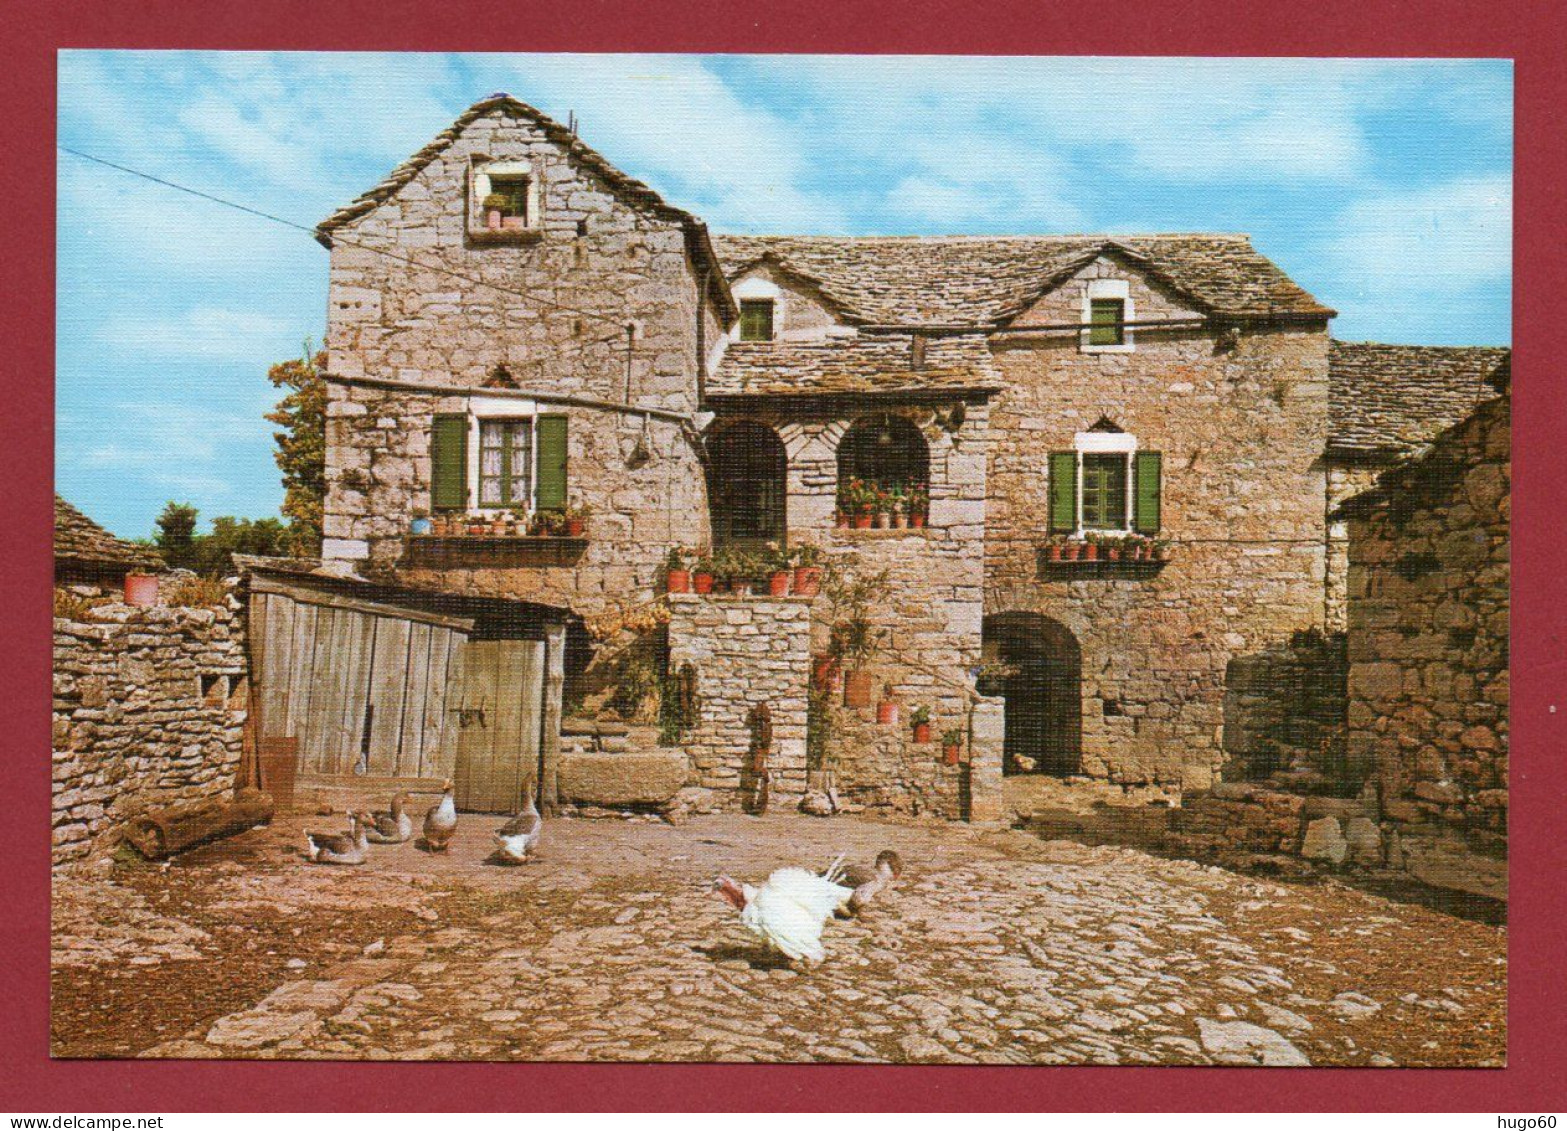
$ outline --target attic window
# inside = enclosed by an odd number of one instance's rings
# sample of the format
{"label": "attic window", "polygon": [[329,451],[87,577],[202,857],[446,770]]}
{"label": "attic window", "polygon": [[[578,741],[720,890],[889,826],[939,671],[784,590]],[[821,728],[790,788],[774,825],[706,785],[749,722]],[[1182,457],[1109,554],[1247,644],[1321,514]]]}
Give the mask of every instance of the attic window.
{"label": "attic window", "polygon": [[773,324],[774,302],[769,299],[745,299],[740,302],[740,341],[772,341],[774,334]]}
{"label": "attic window", "polygon": [[1080,343],[1083,352],[1131,352],[1134,347],[1134,336],[1128,325],[1134,321],[1133,303],[1126,280],[1115,279],[1094,279],[1089,282],[1083,297],[1082,320],[1084,325],[1081,332]]}
{"label": "attic window", "polygon": [[517,161],[492,161],[473,165],[471,180],[470,232],[475,235],[503,240],[538,231],[540,218],[538,182],[530,163]]}
{"label": "attic window", "polygon": [[1099,346],[1125,344],[1125,300],[1117,298],[1091,299],[1091,310],[1089,336],[1089,344]]}

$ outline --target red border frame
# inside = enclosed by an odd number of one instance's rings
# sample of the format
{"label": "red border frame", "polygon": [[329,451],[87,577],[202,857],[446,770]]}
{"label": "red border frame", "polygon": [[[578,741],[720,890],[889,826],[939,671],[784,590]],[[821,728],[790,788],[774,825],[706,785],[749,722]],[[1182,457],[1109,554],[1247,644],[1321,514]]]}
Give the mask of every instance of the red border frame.
{"label": "red border frame", "polygon": [[[1279,0],[1179,0],[1145,8],[1122,0],[1056,11],[1036,0],[837,0],[776,0],[742,18],[713,0],[578,4],[518,13],[518,0],[467,0],[435,10],[360,0],[252,0],[228,7],[76,0],[67,5],[11,7],[1,179],[11,218],[3,247],[8,299],[0,317],[13,356],[5,375],[8,411],[0,416],[0,473],[9,485],[0,615],[10,628],[1,660],[0,734],[10,735],[0,773],[9,908],[0,921],[0,1106],[10,1111],[463,1110],[482,1105],[525,1110],[934,1110],[1448,1110],[1520,1112],[1560,1109],[1567,1092],[1563,890],[1567,851],[1554,823],[1567,799],[1558,753],[1567,748],[1567,706],[1553,714],[1552,682],[1563,674],[1567,616],[1560,565],[1567,542],[1554,501],[1567,481],[1567,417],[1547,355],[1567,289],[1567,259],[1558,251],[1567,223],[1567,149],[1561,145],[1567,55],[1560,51],[1567,22],[1551,5],[1331,0],[1305,5]],[[53,188],[56,49],[71,46],[306,49],[763,51],[891,53],[1510,57],[1516,59],[1516,448],[1520,482],[1515,497],[1510,1068],[1501,1071],[1451,1070],[636,1066],[182,1062],[52,1062],[46,1058],[48,930],[48,690],[53,358]]]}

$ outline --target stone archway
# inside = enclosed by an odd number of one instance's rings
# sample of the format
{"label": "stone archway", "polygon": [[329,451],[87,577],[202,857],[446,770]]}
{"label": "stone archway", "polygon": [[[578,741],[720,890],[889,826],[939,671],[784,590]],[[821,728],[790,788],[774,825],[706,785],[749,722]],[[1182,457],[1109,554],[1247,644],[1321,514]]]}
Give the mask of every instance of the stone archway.
{"label": "stone archway", "polygon": [[1036,774],[1067,776],[1082,772],[1081,648],[1074,634],[1059,622],[1032,611],[990,614],[983,621],[982,644],[984,661],[1007,665],[1014,670],[985,691],[1002,696],[1005,704],[1005,727],[1003,749],[1003,773],[1007,775]]}

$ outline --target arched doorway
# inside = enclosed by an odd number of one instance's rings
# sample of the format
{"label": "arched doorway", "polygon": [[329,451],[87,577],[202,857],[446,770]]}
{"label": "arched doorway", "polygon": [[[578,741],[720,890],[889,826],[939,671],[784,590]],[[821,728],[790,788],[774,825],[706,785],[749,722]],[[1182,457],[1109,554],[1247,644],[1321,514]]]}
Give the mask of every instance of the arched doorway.
{"label": "arched doorway", "polygon": [[1033,773],[1066,776],[1081,772],[1081,649],[1075,637],[1063,624],[1037,613],[1021,612],[989,615],[983,621],[982,644],[984,662],[1004,665],[1011,670],[984,691],[1002,696],[1005,702],[1004,773],[1009,775]]}
{"label": "arched doorway", "polygon": [[739,420],[722,425],[709,440],[709,503],[714,542],[717,546],[767,542],[784,543],[786,532],[787,453],[782,441],[770,427],[755,421]]}

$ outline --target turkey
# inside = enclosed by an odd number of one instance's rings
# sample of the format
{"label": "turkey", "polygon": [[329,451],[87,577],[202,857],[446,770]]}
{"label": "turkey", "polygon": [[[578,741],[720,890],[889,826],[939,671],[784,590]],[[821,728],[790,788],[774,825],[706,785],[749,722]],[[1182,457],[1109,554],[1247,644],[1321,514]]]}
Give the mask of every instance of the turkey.
{"label": "turkey", "polygon": [[361,813],[349,812],[350,827],[347,833],[325,833],[305,831],[307,858],[315,864],[358,865],[365,861],[368,844]]}
{"label": "turkey", "polygon": [[900,856],[894,850],[888,849],[878,853],[872,866],[852,865],[843,868],[837,878],[838,882],[849,887],[851,891],[849,898],[835,910],[837,915],[844,918],[856,916],[880,894],[891,889],[902,874],[903,864]]}
{"label": "turkey", "polygon": [[496,856],[508,863],[521,864],[529,861],[540,840],[542,832],[542,821],[530,790],[524,809],[492,834],[497,842]]}
{"label": "turkey", "polygon": [[443,795],[441,801],[427,810],[423,823],[423,839],[428,850],[432,852],[445,852],[456,830],[458,817],[454,798],[452,781],[449,777],[443,783]]}
{"label": "turkey", "polygon": [[816,963],[826,958],[820,939],[823,928],[838,907],[852,897],[853,890],[836,882],[841,870],[841,857],[822,875],[803,868],[787,867],[773,871],[761,888],[739,883],[726,875],[715,880],[716,891],[739,911],[742,924],[765,942],[791,959]]}
{"label": "turkey", "polygon": [[412,837],[414,828],[412,817],[406,811],[406,805],[410,799],[408,793],[399,793],[392,798],[390,811],[376,811],[370,814],[366,830],[368,840],[373,843],[396,844],[404,843]]}

